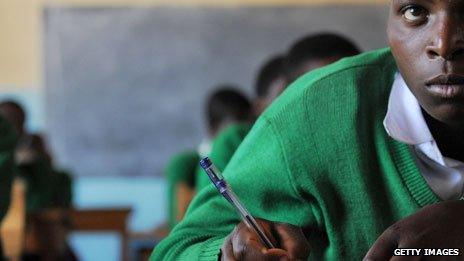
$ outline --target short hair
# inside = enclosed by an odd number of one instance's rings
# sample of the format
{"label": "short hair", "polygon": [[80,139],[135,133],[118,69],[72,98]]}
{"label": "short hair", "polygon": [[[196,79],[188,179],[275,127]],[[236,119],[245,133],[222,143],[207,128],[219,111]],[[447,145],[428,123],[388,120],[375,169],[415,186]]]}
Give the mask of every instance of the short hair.
{"label": "short hair", "polygon": [[[11,121],[14,120],[14,121],[23,125],[26,119],[26,114],[23,108],[20,104],[15,101],[11,100],[5,100],[1,102],[0,103],[0,114],[1,114],[7,119]],[[14,115],[11,114],[13,113]]]}
{"label": "short hair", "polygon": [[210,95],[207,102],[207,120],[208,128],[214,132],[217,131],[221,124],[226,121],[245,121],[250,120],[252,112],[252,107],[250,102],[247,97],[237,90],[239,88],[232,85],[221,85],[216,87],[217,90]]}
{"label": "short hair", "polygon": [[285,76],[284,72],[285,56],[283,55],[278,55],[273,57],[264,63],[258,72],[256,79],[255,86],[256,97],[264,97],[269,93],[269,89],[273,81],[281,77]]}
{"label": "short hair", "polygon": [[344,57],[356,55],[360,53],[359,48],[349,39],[341,35],[333,33],[319,33],[303,37],[293,44],[287,54],[285,62],[285,69],[287,78],[292,79],[300,66],[309,61],[334,57]]}

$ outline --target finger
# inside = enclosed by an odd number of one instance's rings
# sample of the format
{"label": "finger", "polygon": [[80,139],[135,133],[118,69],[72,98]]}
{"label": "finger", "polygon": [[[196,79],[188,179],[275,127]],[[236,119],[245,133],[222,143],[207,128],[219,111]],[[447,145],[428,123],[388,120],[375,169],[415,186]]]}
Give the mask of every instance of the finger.
{"label": "finger", "polygon": [[371,261],[372,260],[389,260],[393,255],[394,249],[397,248],[397,243],[396,236],[392,229],[387,229],[376,241],[370,249],[366,255],[363,260],[367,261],[367,260]]}
{"label": "finger", "polygon": [[264,260],[271,261],[283,261],[290,260],[290,258],[287,252],[287,251],[281,249],[273,248],[274,249],[270,249],[266,250],[264,257]]}
{"label": "finger", "polygon": [[278,247],[279,246],[278,242],[272,232],[271,226],[271,222],[263,219],[259,219],[257,218],[256,220],[259,224],[263,230],[268,239],[269,239],[274,246],[274,247]]}
{"label": "finger", "polygon": [[[253,230],[248,227],[243,223],[240,223],[236,228],[231,239],[232,240],[233,252],[236,259],[241,260],[288,260],[288,256],[286,251],[281,249],[267,249],[264,244],[260,241],[259,236]],[[270,232],[271,231],[269,223],[263,220],[259,220],[260,224],[270,237],[271,240],[275,242],[275,239]]]}
{"label": "finger", "polygon": [[261,244],[262,243],[257,241],[254,239],[248,238],[246,239],[236,240],[232,240],[233,250],[234,256],[239,260],[258,260],[265,259],[264,257],[266,253],[267,249]]}
{"label": "finger", "polygon": [[232,243],[230,237],[231,236],[228,236],[225,241],[221,248],[221,260],[228,261],[235,261],[237,260],[234,256]]}
{"label": "finger", "polygon": [[310,246],[301,228],[293,225],[281,223],[277,223],[274,228],[280,240],[280,244],[281,248],[287,251],[288,255],[291,259],[300,259],[305,260],[309,257],[310,253]]}
{"label": "finger", "polygon": [[241,260],[245,260],[248,258],[259,259],[263,259],[266,249],[264,245],[259,241],[258,236],[247,227],[244,223],[240,223],[233,232],[231,237],[233,253],[236,259]]}

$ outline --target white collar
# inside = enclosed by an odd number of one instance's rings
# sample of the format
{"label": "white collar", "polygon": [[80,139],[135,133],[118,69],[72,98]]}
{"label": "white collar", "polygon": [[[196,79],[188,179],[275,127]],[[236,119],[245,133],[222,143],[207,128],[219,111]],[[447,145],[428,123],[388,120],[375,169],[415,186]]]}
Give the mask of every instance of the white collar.
{"label": "white collar", "polygon": [[426,123],[422,113],[421,108],[417,100],[409,89],[400,73],[396,73],[389,99],[387,113],[383,123],[388,134],[394,139],[410,145],[417,145],[428,142],[434,142],[434,139]]}
{"label": "white collar", "polygon": [[417,100],[408,87],[400,73],[396,73],[395,78],[390,95],[387,112],[384,122],[384,126],[389,136],[396,140],[413,146],[417,150],[432,160],[443,166],[446,166],[452,162],[447,162],[447,158],[444,158],[439,149],[426,123],[422,113],[421,108]]}
{"label": "white collar", "polygon": [[419,103],[409,89],[401,75],[397,72],[390,95],[387,112],[384,122],[385,129],[390,136],[396,140],[410,145],[414,156],[421,174],[435,193],[442,199],[456,199],[463,196],[464,178],[464,163],[459,161],[444,157],[441,153],[424,119]]}

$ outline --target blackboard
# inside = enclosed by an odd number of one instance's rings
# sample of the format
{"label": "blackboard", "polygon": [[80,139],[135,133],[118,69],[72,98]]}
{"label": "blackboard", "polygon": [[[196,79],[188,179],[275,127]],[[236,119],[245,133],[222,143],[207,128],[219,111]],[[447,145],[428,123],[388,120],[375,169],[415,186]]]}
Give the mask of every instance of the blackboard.
{"label": "blackboard", "polygon": [[171,155],[188,148],[195,148],[205,134],[203,114],[203,104],[208,93],[219,83],[234,83],[240,85],[247,94],[252,94],[255,73],[261,63],[271,55],[285,51],[294,40],[309,33],[321,31],[339,32],[353,39],[366,51],[386,46],[385,30],[388,13],[388,6],[265,7],[210,8],[206,7],[102,7],[94,8],[48,6],[44,11],[44,39],[46,78],[46,108],[47,132],[58,163],[71,169],[78,175],[91,176],[107,176],[111,175],[138,176],[161,175],[164,166]]}

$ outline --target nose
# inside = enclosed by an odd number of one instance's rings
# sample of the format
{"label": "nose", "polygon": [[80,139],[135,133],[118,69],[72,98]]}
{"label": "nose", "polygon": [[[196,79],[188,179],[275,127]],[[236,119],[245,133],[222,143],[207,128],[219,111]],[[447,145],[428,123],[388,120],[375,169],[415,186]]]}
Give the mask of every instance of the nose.
{"label": "nose", "polygon": [[451,17],[449,14],[443,17],[438,19],[435,28],[432,33],[432,37],[430,43],[426,48],[427,54],[430,59],[434,59],[441,58],[449,61],[464,58],[464,25],[460,19]]}

